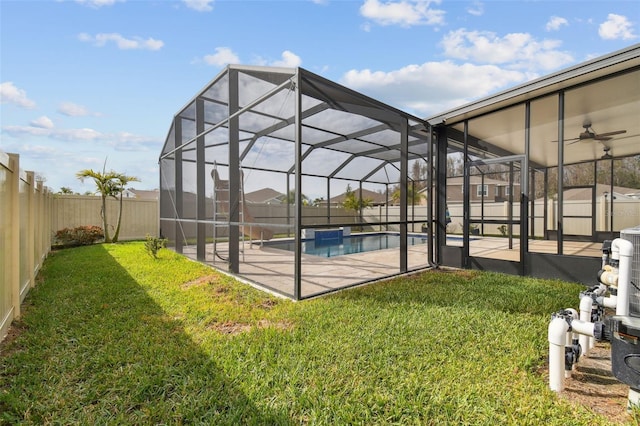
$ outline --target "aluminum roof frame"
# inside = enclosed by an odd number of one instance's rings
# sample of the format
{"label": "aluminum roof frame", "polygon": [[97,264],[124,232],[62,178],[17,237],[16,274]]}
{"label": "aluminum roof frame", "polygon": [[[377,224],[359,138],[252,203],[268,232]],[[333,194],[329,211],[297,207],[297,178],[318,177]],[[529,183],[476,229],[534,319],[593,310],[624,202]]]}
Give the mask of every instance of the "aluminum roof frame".
{"label": "aluminum roof frame", "polygon": [[[382,166],[400,162],[400,132],[404,119],[409,123],[409,160],[424,159],[425,148],[420,149],[419,145],[425,145],[431,141],[430,127],[427,121],[345,87],[302,68],[295,69],[252,66],[229,65],[184,106],[174,117],[174,121],[180,119],[195,122],[195,102],[202,100],[220,107],[220,111],[228,107],[228,100],[223,96],[216,98],[214,88],[226,79],[230,71],[236,71],[262,81],[273,86],[271,90],[258,96],[250,103],[242,106],[233,116],[248,114],[270,120],[270,124],[256,129],[241,128],[241,133],[248,136],[242,140],[249,142],[241,149],[240,160],[244,160],[261,136],[294,143],[293,135],[286,135],[286,131],[295,125],[295,115],[291,110],[286,114],[276,111],[266,111],[262,109],[269,99],[284,91],[296,89],[295,84],[299,82],[302,96],[311,101],[303,104],[300,119],[304,130],[315,136],[322,135],[323,139],[316,141],[302,140],[302,161],[315,151],[321,149],[347,155],[349,160],[340,162],[332,172],[325,174],[331,178],[360,181],[364,176],[371,178],[369,171],[362,172],[360,176],[341,177],[336,175],[356,158],[367,157],[377,162],[371,169],[378,169]],[[172,138],[173,126],[169,131],[159,160],[172,155],[175,151],[189,147],[198,139],[219,128],[227,128],[230,117],[228,115],[217,121],[205,118],[205,130],[197,134],[192,134],[176,148]],[[365,117],[365,124],[344,130],[334,123],[313,124],[313,119],[331,110],[351,116]],[[295,168],[295,163],[285,170],[262,167],[257,169],[291,174]],[[389,152],[397,151],[396,160],[390,161]],[[311,173],[303,173],[304,176],[318,176]],[[398,183],[399,180],[385,183]]]}

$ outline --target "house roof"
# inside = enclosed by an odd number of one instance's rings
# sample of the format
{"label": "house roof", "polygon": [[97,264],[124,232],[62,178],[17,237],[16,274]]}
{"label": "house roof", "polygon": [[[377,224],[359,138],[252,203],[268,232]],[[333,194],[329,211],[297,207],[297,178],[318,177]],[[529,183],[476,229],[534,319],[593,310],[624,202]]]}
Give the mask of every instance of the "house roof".
{"label": "house roof", "polygon": [[[586,188],[570,188],[564,191],[564,195],[563,197],[564,201],[590,200],[592,196],[592,187]],[[627,196],[631,198],[633,194],[637,193],[638,189],[615,186],[613,188],[614,196]],[[596,184],[596,198],[604,195],[605,193],[610,194],[611,192],[611,186],[606,184]]]}
{"label": "house roof", "polygon": [[159,190],[140,190],[132,188],[127,189],[134,194],[136,199],[152,199],[156,200],[159,199]]}
{"label": "house roof", "polygon": [[252,203],[282,203],[282,200],[285,195],[271,188],[264,188],[244,194],[244,195],[246,201]]}
{"label": "house roof", "polygon": [[[362,199],[370,199],[374,205],[386,204],[386,194],[373,191],[362,188]],[[330,199],[330,203],[340,204],[343,203],[346,197],[346,192],[341,194]],[[359,189],[356,189],[352,192],[355,192],[357,196]]]}

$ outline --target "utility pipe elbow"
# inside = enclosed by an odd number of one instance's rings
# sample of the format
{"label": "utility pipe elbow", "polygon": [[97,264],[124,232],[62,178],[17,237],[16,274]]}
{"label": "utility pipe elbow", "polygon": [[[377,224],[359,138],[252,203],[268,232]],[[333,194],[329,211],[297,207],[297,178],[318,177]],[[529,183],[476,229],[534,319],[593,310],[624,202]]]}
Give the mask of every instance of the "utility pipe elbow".
{"label": "utility pipe elbow", "polygon": [[633,257],[633,245],[630,241],[620,238],[615,238],[612,243],[612,254],[615,253],[619,255],[613,258],[619,259],[619,256],[629,257],[629,258]]}
{"label": "utility pipe elbow", "polygon": [[565,346],[566,339],[566,335],[569,330],[569,325],[565,319],[561,318],[553,318],[549,324],[548,331],[548,339],[549,343],[558,346]]}

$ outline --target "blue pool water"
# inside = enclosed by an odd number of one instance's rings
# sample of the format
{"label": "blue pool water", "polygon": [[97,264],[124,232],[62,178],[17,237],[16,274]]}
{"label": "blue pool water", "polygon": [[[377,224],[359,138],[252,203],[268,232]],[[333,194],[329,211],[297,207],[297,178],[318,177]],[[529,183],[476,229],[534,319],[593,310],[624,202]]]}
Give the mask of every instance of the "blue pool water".
{"label": "blue pool water", "polygon": [[[354,235],[342,237],[342,243],[328,244],[316,244],[316,240],[302,240],[302,253],[312,255],[323,257],[331,257],[400,247],[400,234],[382,233],[379,234]],[[295,251],[295,243],[292,239],[285,241],[277,241],[265,242],[264,246],[291,251]],[[420,235],[408,235],[407,241],[407,245],[412,245],[423,244],[427,242],[427,238]]]}

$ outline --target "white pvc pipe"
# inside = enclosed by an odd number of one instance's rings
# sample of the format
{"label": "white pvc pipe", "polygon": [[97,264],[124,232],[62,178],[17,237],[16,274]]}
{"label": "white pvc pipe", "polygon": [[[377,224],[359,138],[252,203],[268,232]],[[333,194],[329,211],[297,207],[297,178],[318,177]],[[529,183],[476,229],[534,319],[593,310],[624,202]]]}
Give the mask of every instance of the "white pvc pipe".
{"label": "white pvc pipe", "polygon": [[[579,310],[580,312],[579,319],[584,322],[588,322],[591,320],[591,316],[593,305],[593,299],[589,296],[583,296],[580,300]],[[579,342],[583,352],[583,356],[587,356],[591,348],[593,348],[593,338],[585,334],[579,334]]]}
{"label": "white pvc pipe", "polygon": [[568,323],[563,318],[553,318],[548,327],[549,355],[549,386],[552,391],[561,392],[564,387],[565,341],[569,328]]}
{"label": "white pvc pipe", "polygon": [[571,322],[571,326],[573,333],[594,337],[595,324],[588,321],[574,320]]}
{"label": "white pvc pipe", "polygon": [[619,258],[618,294],[618,301],[616,309],[616,315],[622,315],[627,316],[629,313],[629,287],[631,276],[631,266],[633,254],[633,244],[629,241],[617,237],[612,243],[612,258],[615,259]]}
{"label": "white pvc pipe", "polygon": [[607,308],[617,308],[617,304],[618,297],[615,295],[610,295],[612,296],[598,298],[598,303]]}
{"label": "white pvc pipe", "polygon": [[628,395],[627,411],[629,412],[633,411],[634,408],[639,407],[640,407],[640,391],[637,390],[630,387]]}

